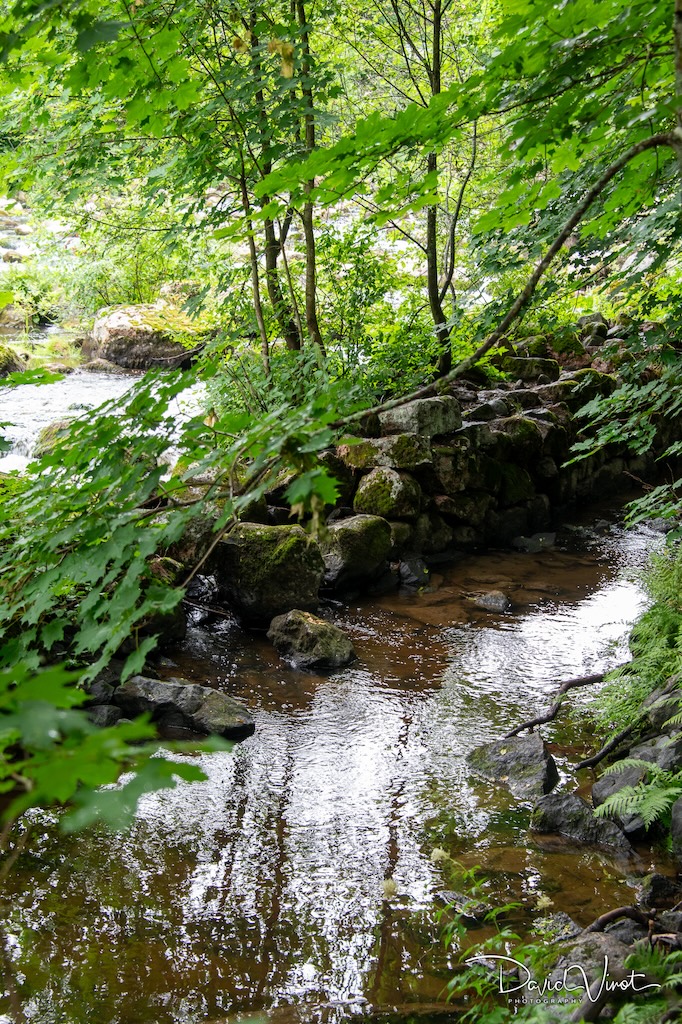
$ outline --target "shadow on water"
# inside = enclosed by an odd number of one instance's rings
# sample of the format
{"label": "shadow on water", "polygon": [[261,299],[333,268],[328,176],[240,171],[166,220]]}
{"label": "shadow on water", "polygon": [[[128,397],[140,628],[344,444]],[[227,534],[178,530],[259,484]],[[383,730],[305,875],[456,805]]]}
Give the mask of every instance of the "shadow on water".
{"label": "shadow on water", "polygon": [[[527,833],[528,811],[507,794],[471,777],[464,762],[467,752],[543,708],[560,680],[615,665],[625,657],[628,628],[644,604],[632,573],[643,565],[656,536],[644,528],[630,533],[603,521],[596,529],[562,531],[557,548],[536,555],[496,553],[468,558],[442,570],[426,593],[394,594],[344,607],[335,620],[351,634],[360,659],[354,667],[326,676],[294,672],[281,663],[265,638],[248,636],[230,621],[193,629],[169,672],[220,687],[248,704],[257,719],[256,733],[231,752],[201,756],[209,781],[144,799],[133,832],[119,838],[97,835],[58,837],[38,819],[35,842],[10,883],[10,925],[31,1021],[103,1024],[241,1021],[341,1021],[360,1014],[385,1021],[447,1017],[443,990],[453,968],[441,941],[443,923],[437,892],[453,888],[452,860],[485,868],[493,902],[520,901],[513,923],[527,930],[541,910],[567,911],[583,926],[606,907],[632,901],[631,883],[603,853],[537,844]],[[474,608],[470,595],[501,588],[514,600],[511,613],[495,616]],[[559,723],[544,732],[559,754],[576,759]],[[593,697],[582,691],[574,699],[586,705]]]}

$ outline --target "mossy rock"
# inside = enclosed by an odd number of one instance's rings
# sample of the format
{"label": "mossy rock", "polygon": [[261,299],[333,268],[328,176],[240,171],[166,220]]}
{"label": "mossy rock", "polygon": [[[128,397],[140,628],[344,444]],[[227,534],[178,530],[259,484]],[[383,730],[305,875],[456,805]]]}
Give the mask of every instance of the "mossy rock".
{"label": "mossy rock", "polygon": [[567,403],[570,408],[574,411],[600,395],[606,397],[615,391],[618,385],[616,378],[612,375],[588,367],[577,371],[571,375],[573,383],[571,396]]}
{"label": "mossy rock", "polygon": [[10,374],[24,371],[27,367],[20,357],[10,346],[0,343],[0,378],[4,377]]}
{"label": "mossy rock", "polygon": [[429,465],[433,457],[428,440],[420,435],[413,433],[403,433],[375,439],[368,439],[355,443],[342,443],[337,450],[339,457],[347,467],[360,470],[375,468],[383,466],[400,470],[410,470]]}
{"label": "mossy rock", "polygon": [[513,356],[507,356],[502,359],[501,370],[523,381],[537,380],[541,376],[545,376],[552,380],[557,380],[562,372],[557,360],[536,357],[532,358],[525,358]]}
{"label": "mossy rock", "polygon": [[208,333],[182,312],[167,303],[160,302],[155,305],[122,306],[104,311],[95,322],[91,334],[82,347],[84,361],[102,359],[129,369],[145,370],[154,367],[169,367],[181,364],[188,351],[196,346]]}
{"label": "mossy rock", "polygon": [[523,467],[510,463],[500,465],[500,470],[502,481],[499,498],[501,506],[505,507],[515,505],[530,499],[535,495],[535,489],[533,481],[528,471]]}
{"label": "mossy rock", "polygon": [[426,554],[434,554],[446,550],[452,543],[453,536],[452,529],[439,514],[432,512],[420,514],[415,523],[412,541],[412,547],[415,552]]}
{"label": "mossy rock", "polygon": [[273,618],[267,635],[280,655],[297,669],[333,669],[349,665],[356,657],[352,642],[342,630],[325,620],[306,612],[296,609]]}
{"label": "mossy rock", "polygon": [[211,567],[215,574],[221,593],[229,605],[247,625],[266,625],[276,616],[296,608],[306,611],[316,611],[319,602],[318,591],[322,580],[324,565],[318,544],[308,536],[300,526],[270,526],[251,523],[240,523],[216,548],[211,559]]}
{"label": "mossy rock", "polygon": [[354,509],[358,512],[393,519],[413,519],[419,514],[421,503],[421,487],[410,475],[388,468],[376,468],[360,480],[354,501]]}
{"label": "mossy rock", "polygon": [[442,396],[433,398],[417,399],[396,408],[379,412],[382,435],[394,434],[415,433],[427,437],[452,433],[461,427],[461,409],[458,401],[453,396]]}
{"label": "mossy rock", "polygon": [[468,764],[476,772],[492,782],[505,784],[519,799],[528,801],[537,799],[549,792],[555,786],[559,779],[557,767],[538,733],[532,733],[527,736],[519,736],[490,742],[473,750],[467,757]]}
{"label": "mossy rock", "polygon": [[356,515],[331,524],[320,540],[320,544],[325,567],[325,584],[342,589],[349,586],[370,583],[385,570],[388,557],[392,547],[392,530],[384,518],[370,515]]}
{"label": "mossy rock", "polygon": [[541,450],[543,446],[543,436],[538,424],[532,419],[521,416],[513,416],[491,422],[490,426],[497,435],[503,435],[508,438],[516,457],[526,461],[536,456]]}
{"label": "mossy rock", "polygon": [[60,439],[66,435],[74,421],[73,419],[60,419],[52,422],[41,429],[38,435],[32,454],[34,458],[40,458],[53,452],[57,445]]}

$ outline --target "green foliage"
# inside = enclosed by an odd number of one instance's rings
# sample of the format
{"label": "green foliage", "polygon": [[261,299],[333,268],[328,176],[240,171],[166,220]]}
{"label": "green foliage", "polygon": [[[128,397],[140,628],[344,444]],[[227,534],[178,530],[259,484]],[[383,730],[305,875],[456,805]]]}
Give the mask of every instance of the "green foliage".
{"label": "green foliage", "polygon": [[620,816],[634,814],[639,815],[647,829],[655,822],[664,819],[669,823],[671,806],[682,793],[682,772],[672,772],[664,770],[652,763],[635,758],[625,758],[607,769],[604,774],[616,774],[635,767],[645,773],[640,783],[635,786],[626,786],[606,799],[594,812],[599,817],[608,817],[614,814]]}
{"label": "green foliage", "polygon": [[[197,781],[205,776],[193,763],[159,757],[157,744],[150,743],[156,732],[147,720],[141,719],[103,729],[92,725],[80,707],[86,696],[75,684],[79,674],[56,666],[35,673],[20,663],[10,669],[0,670],[0,791],[10,797],[2,816],[6,822],[14,822],[28,809],[70,805],[69,813],[60,820],[65,829],[81,828],[96,821],[119,829],[130,822],[141,793],[175,786],[176,780]],[[121,773],[135,765],[135,776],[115,787]]]}

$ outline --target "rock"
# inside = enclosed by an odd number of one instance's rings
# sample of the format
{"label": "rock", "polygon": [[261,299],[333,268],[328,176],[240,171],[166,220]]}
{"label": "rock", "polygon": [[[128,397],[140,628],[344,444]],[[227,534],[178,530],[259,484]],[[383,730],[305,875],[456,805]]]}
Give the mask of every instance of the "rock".
{"label": "rock", "polygon": [[502,434],[509,438],[516,457],[526,461],[533,459],[539,454],[543,446],[543,435],[536,421],[522,416],[513,416],[490,422],[490,426],[496,435]]}
{"label": "rock", "polygon": [[511,609],[512,603],[508,596],[498,590],[493,590],[473,597],[473,601],[476,607],[492,612],[499,613],[505,612]]}
{"label": "rock", "polygon": [[411,550],[411,544],[413,532],[413,527],[410,523],[403,521],[393,521],[389,523],[391,534],[391,548],[387,556],[391,560],[399,559],[403,552]]}
{"label": "rock", "polygon": [[126,368],[144,370],[154,367],[171,367],[180,363],[186,358],[191,341],[186,346],[176,339],[180,335],[190,338],[197,337],[196,324],[184,314],[164,302],[154,305],[144,305],[120,307],[110,310],[96,319],[90,336],[82,347],[84,360],[103,359]]}
{"label": "rock", "polygon": [[522,466],[510,462],[501,464],[500,469],[501,484],[500,489],[500,505],[504,507],[512,506],[531,499],[535,494],[535,486],[529,471]]}
{"label": "rock", "polygon": [[[591,792],[593,804],[596,808],[604,803],[607,798],[629,786],[635,786],[646,776],[646,769],[632,766],[623,770],[602,775],[594,784]],[[620,814],[611,813],[610,818],[623,830],[626,835],[638,838],[644,835],[646,830],[641,816],[637,814]]]}
{"label": "rock", "polygon": [[397,408],[380,412],[379,417],[382,434],[416,433],[426,437],[452,433],[461,427],[461,412],[459,402],[452,396],[443,396],[415,400]]}
{"label": "rock", "polygon": [[452,544],[452,530],[439,514],[431,512],[420,514],[415,523],[413,533],[412,542],[415,552],[427,554],[435,554],[445,550]]}
{"label": "rock", "polygon": [[505,418],[511,415],[512,411],[507,402],[501,399],[496,399],[491,401],[480,404],[471,409],[467,413],[467,420],[476,421],[490,421],[501,417]]}
{"label": "rock", "polygon": [[528,531],[530,519],[528,507],[517,506],[499,511],[491,510],[486,517],[486,538],[488,543],[499,544],[510,544],[515,536],[524,534]]}
{"label": "rock", "polygon": [[430,581],[430,572],[424,561],[418,557],[414,556],[401,561],[398,570],[400,585],[407,588],[418,589],[428,586]]}
{"label": "rock", "polygon": [[356,515],[330,525],[320,542],[324,564],[324,584],[339,588],[360,584],[365,584],[374,580],[385,570],[388,556],[392,545],[392,531],[386,520],[377,516]]}
{"label": "rock", "polygon": [[525,553],[534,554],[553,548],[556,541],[556,532],[535,533],[530,537],[521,536],[517,537],[512,540],[512,546],[517,550]]}
{"label": "rock", "polygon": [[682,768],[682,735],[678,734],[674,737],[663,735],[635,746],[630,749],[628,756],[646,761],[656,765],[663,770],[675,772]]}
{"label": "rock", "polygon": [[640,888],[638,898],[638,902],[643,906],[650,909],[659,909],[664,906],[676,905],[682,897],[682,885],[676,879],[654,872],[640,880]]}
{"label": "rock", "polygon": [[252,734],[255,729],[254,719],[243,705],[221,691],[191,683],[178,677],[165,681],[157,680],[138,675],[128,680],[117,689],[115,696],[116,704],[128,715],[151,714],[153,720],[166,727],[177,726],[180,722],[184,727],[200,733],[221,735],[233,739],[240,739]]}
{"label": "rock", "polygon": [[512,375],[522,381],[534,380],[544,374],[551,381],[557,380],[561,373],[561,368],[556,360],[552,359],[534,357],[526,358],[514,356],[505,356],[502,361],[501,366],[503,371]]}
{"label": "rock", "polygon": [[547,751],[539,733],[532,733],[527,736],[519,736],[491,742],[478,747],[468,755],[467,762],[473,770],[491,781],[506,785],[515,796],[525,801],[532,801],[549,792],[557,784],[559,777],[555,762]]}
{"label": "rock", "polygon": [[123,716],[121,709],[113,705],[102,704],[90,707],[87,711],[88,719],[95,725],[102,728],[110,727],[116,724]]}
{"label": "rock", "polygon": [[533,808],[530,825],[531,830],[540,833],[555,833],[566,837],[576,842],[607,847],[622,855],[632,854],[632,847],[623,833],[613,822],[595,817],[592,808],[583,800],[574,794],[562,793],[553,793],[541,798]]}
{"label": "rock", "polygon": [[377,468],[362,478],[358,486],[354,501],[354,508],[356,512],[393,519],[414,518],[419,514],[421,503],[421,489],[415,480],[406,473],[400,473],[390,468]]}
{"label": "rock", "polygon": [[73,419],[61,419],[48,424],[40,430],[32,452],[33,458],[40,458],[53,452],[57,446],[61,438],[67,434],[74,421]]}
{"label": "rock", "polygon": [[356,655],[352,643],[342,630],[330,623],[309,613],[296,609],[273,619],[267,635],[280,655],[296,668],[302,669],[323,668],[337,668],[347,665],[356,659]]}
{"label": "rock", "polygon": [[346,466],[356,469],[369,469],[379,467],[408,470],[431,464],[432,457],[430,445],[427,439],[417,434],[403,433],[375,439],[366,439],[357,443],[339,445],[336,451]]}
{"label": "rock", "polygon": [[[624,966],[626,958],[633,952],[630,947],[616,937],[605,932],[594,932],[580,935],[562,946],[562,954],[547,978],[550,986],[549,992],[556,992],[561,983],[565,981],[568,996],[572,996],[580,1003],[587,1000],[587,988],[604,980],[614,986],[621,978],[630,976],[630,970]],[[564,1008],[559,1020],[566,1021],[572,1019],[567,1016]],[[584,1019],[582,1015],[576,1014],[575,1019]],[[530,993],[530,998],[536,998],[535,993]]]}
{"label": "rock", "polygon": [[100,373],[112,375],[124,376],[127,372],[125,368],[106,359],[96,358],[80,365],[80,369],[87,372]]}
{"label": "rock", "polygon": [[477,527],[483,526],[487,512],[493,502],[491,495],[484,491],[468,490],[464,493],[451,496],[439,495],[435,496],[434,503],[440,513]]}
{"label": "rock", "polygon": [[598,324],[608,327],[608,322],[601,312],[594,312],[593,313],[582,315],[577,322],[579,327],[583,327],[587,325]]}
{"label": "rock", "polygon": [[21,372],[25,370],[26,366],[19,356],[10,346],[0,343],[0,378],[4,377],[12,373]]}
{"label": "rock", "polygon": [[240,523],[217,546],[210,560],[221,594],[244,622],[253,625],[269,624],[274,617],[295,608],[313,612],[318,606],[318,592],[325,569],[319,547],[298,525],[276,526]]}
{"label": "rock", "polygon": [[675,801],[672,807],[671,818],[671,831],[672,853],[677,865],[678,869],[682,871],[682,796]]}

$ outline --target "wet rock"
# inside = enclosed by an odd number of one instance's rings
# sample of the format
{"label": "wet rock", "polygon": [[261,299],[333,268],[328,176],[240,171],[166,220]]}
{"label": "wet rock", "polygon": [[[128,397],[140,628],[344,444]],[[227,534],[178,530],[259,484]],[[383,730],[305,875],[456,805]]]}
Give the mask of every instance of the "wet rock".
{"label": "wet rock", "polygon": [[389,468],[377,468],[362,478],[358,486],[354,501],[355,512],[392,519],[415,518],[419,514],[421,503],[421,489],[416,481],[409,475]]}
{"label": "wet rock", "polygon": [[417,557],[409,557],[400,562],[398,570],[400,585],[407,588],[416,589],[422,588],[428,586],[430,579],[430,572],[424,561]]}
{"label": "wet rock", "polygon": [[245,623],[253,625],[269,624],[275,616],[296,608],[306,611],[315,611],[318,605],[318,590],[323,578],[324,566],[319,547],[298,525],[280,526],[240,523],[215,549],[211,561],[222,596]]}
{"label": "wet rock", "polygon": [[665,693],[665,687],[660,687],[648,696],[642,704],[647,710],[647,720],[656,731],[663,731],[669,719],[682,711],[682,704],[679,693]]}
{"label": "wet rock", "polygon": [[393,560],[398,558],[406,551],[412,550],[412,545],[413,527],[410,523],[403,521],[390,521],[389,525],[391,533],[391,547],[387,557]]}
{"label": "wet rock", "polygon": [[320,542],[324,564],[324,584],[339,588],[367,583],[376,579],[385,569],[392,543],[391,526],[382,517],[366,515],[356,515],[331,524]]}
{"label": "wet rock", "polygon": [[607,847],[621,854],[632,854],[632,848],[624,834],[613,822],[595,817],[592,808],[583,800],[574,794],[562,793],[553,793],[541,798],[533,808],[530,825],[531,830],[540,833],[555,833],[566,837],[576,842]]}
{"label": "wet rock", "polygon": [[465,893],[452,890],[441,890],[435,895],[436,900],[451,912],[467,920],[482,923],[493,910],[493,905],[473,898]]}
{"label": "wet rock", "polygon": [[369,469],[379,467],[387,467],[399,470],[410,470],[431,464],[432,457],[431,448],[427,439],[417,434],[402,433],[375,439],[366,439],[357,443],[340,445],[337,450],[339,456],[347,466],[356,469]]}
{"label": "wet rock", "polygon": [[494,399],[489,402],[485,402],[474,407],[467,412],[467,419],[473,421],[490,421],[499,418],[507,418],[512,412],[507,402],[502,399]]}
{"label": "wet rock", "polygon": [[0,378],[4,377],[12,373],[21,372],[26,369],[25,365],[19,356],[10,346],[0,343]]}
{"label": "wet rock", "polygon": [[581,934],[583,930],[568,914],[560,911],[543,920],[542,932],[551,942],[560,942],[574,938]]}
{"label": "wet rock", "polygon": [[106,312],[95,321],[91,334],[83,346],[83,357],[86,361],[94,359],[103,359],[126,368],[144,370],[154,367],[172,367],[187,356],[188,348],[175,339],[179,333],[190,336],[196,333],[196,325],[188,318],[172,307],[162,303],[158,305],[144,305],[119,307]]}
{"label": "wet rock", "polygon": [[491,742],[477,748],[468,755],[467,762],[475,772],[494,782],[505,784],[517,798],[526,801],[532,801],[549,792],[558,783],[558,773],[554,760],[547,751],[539,733],[532,733],[527,736],[510,738]]}
{"label": "wet rock", "polygon": [[674,905],[678,903],[682,897],[682,884],[675,879],[657,872],[653,872],[641,880],[638,901],[642,906],[651,909]]}
{"label": "wet rock", "polygon": [[517,550],[525,553],[534,554],[554,548],[556,540],[556,532],[542,532],[534,534],[530,537],[520,536],[513,539],[512,546]]}
{"label": "wet rock", "polygon": [[342,630],[330,623],[309,613],[296,609],[273,619],[267,635],[280,655],[296,668],[302,669],[325,668],[337,668],[350,664],[356,657],[352,642]]}
{"label": "wet rock", "polygon": [[486,537],[490,543],[509,544],[515,536],[524,534],[528,531],[530,520],[528,508],[517,506],[499,511],[491,510],[486,517]]}
{"label": "wet rock", "polygon": [[493,590],[473,597],[473,602],[478,608],[495,613],[502,613],[510,610],[512,606],[512,602],[508,596],[499,590]]}
{"label": "wet rock", "polygon": [[631,748],[628,757],[637,758],[651,763],[666,771],[678,771],[682,766],[682,735],[672,737],[664,735],[637,745]]}
{"label": "wet rock", "polygon": [[379,413],[382,434],[416,433],[426,437],[452,433],[461,427],[461,412],[459,402],[450,396],[414,400],[400,407]]}
{"label": "wet rock", "polygon": [[229,696],[215,689],[191,683],[181,678],[176,678],[166,681],[157,680],[138,675],[128,680],[117,689],[115,697],[116,703],[126,715],[151,714],[153,720],[163,727],[175,727],[180,723],[186,728],[199,733],[220,735],[234,739],[240,739],[252,734],[255,729],[254,719],[243,705]]}

